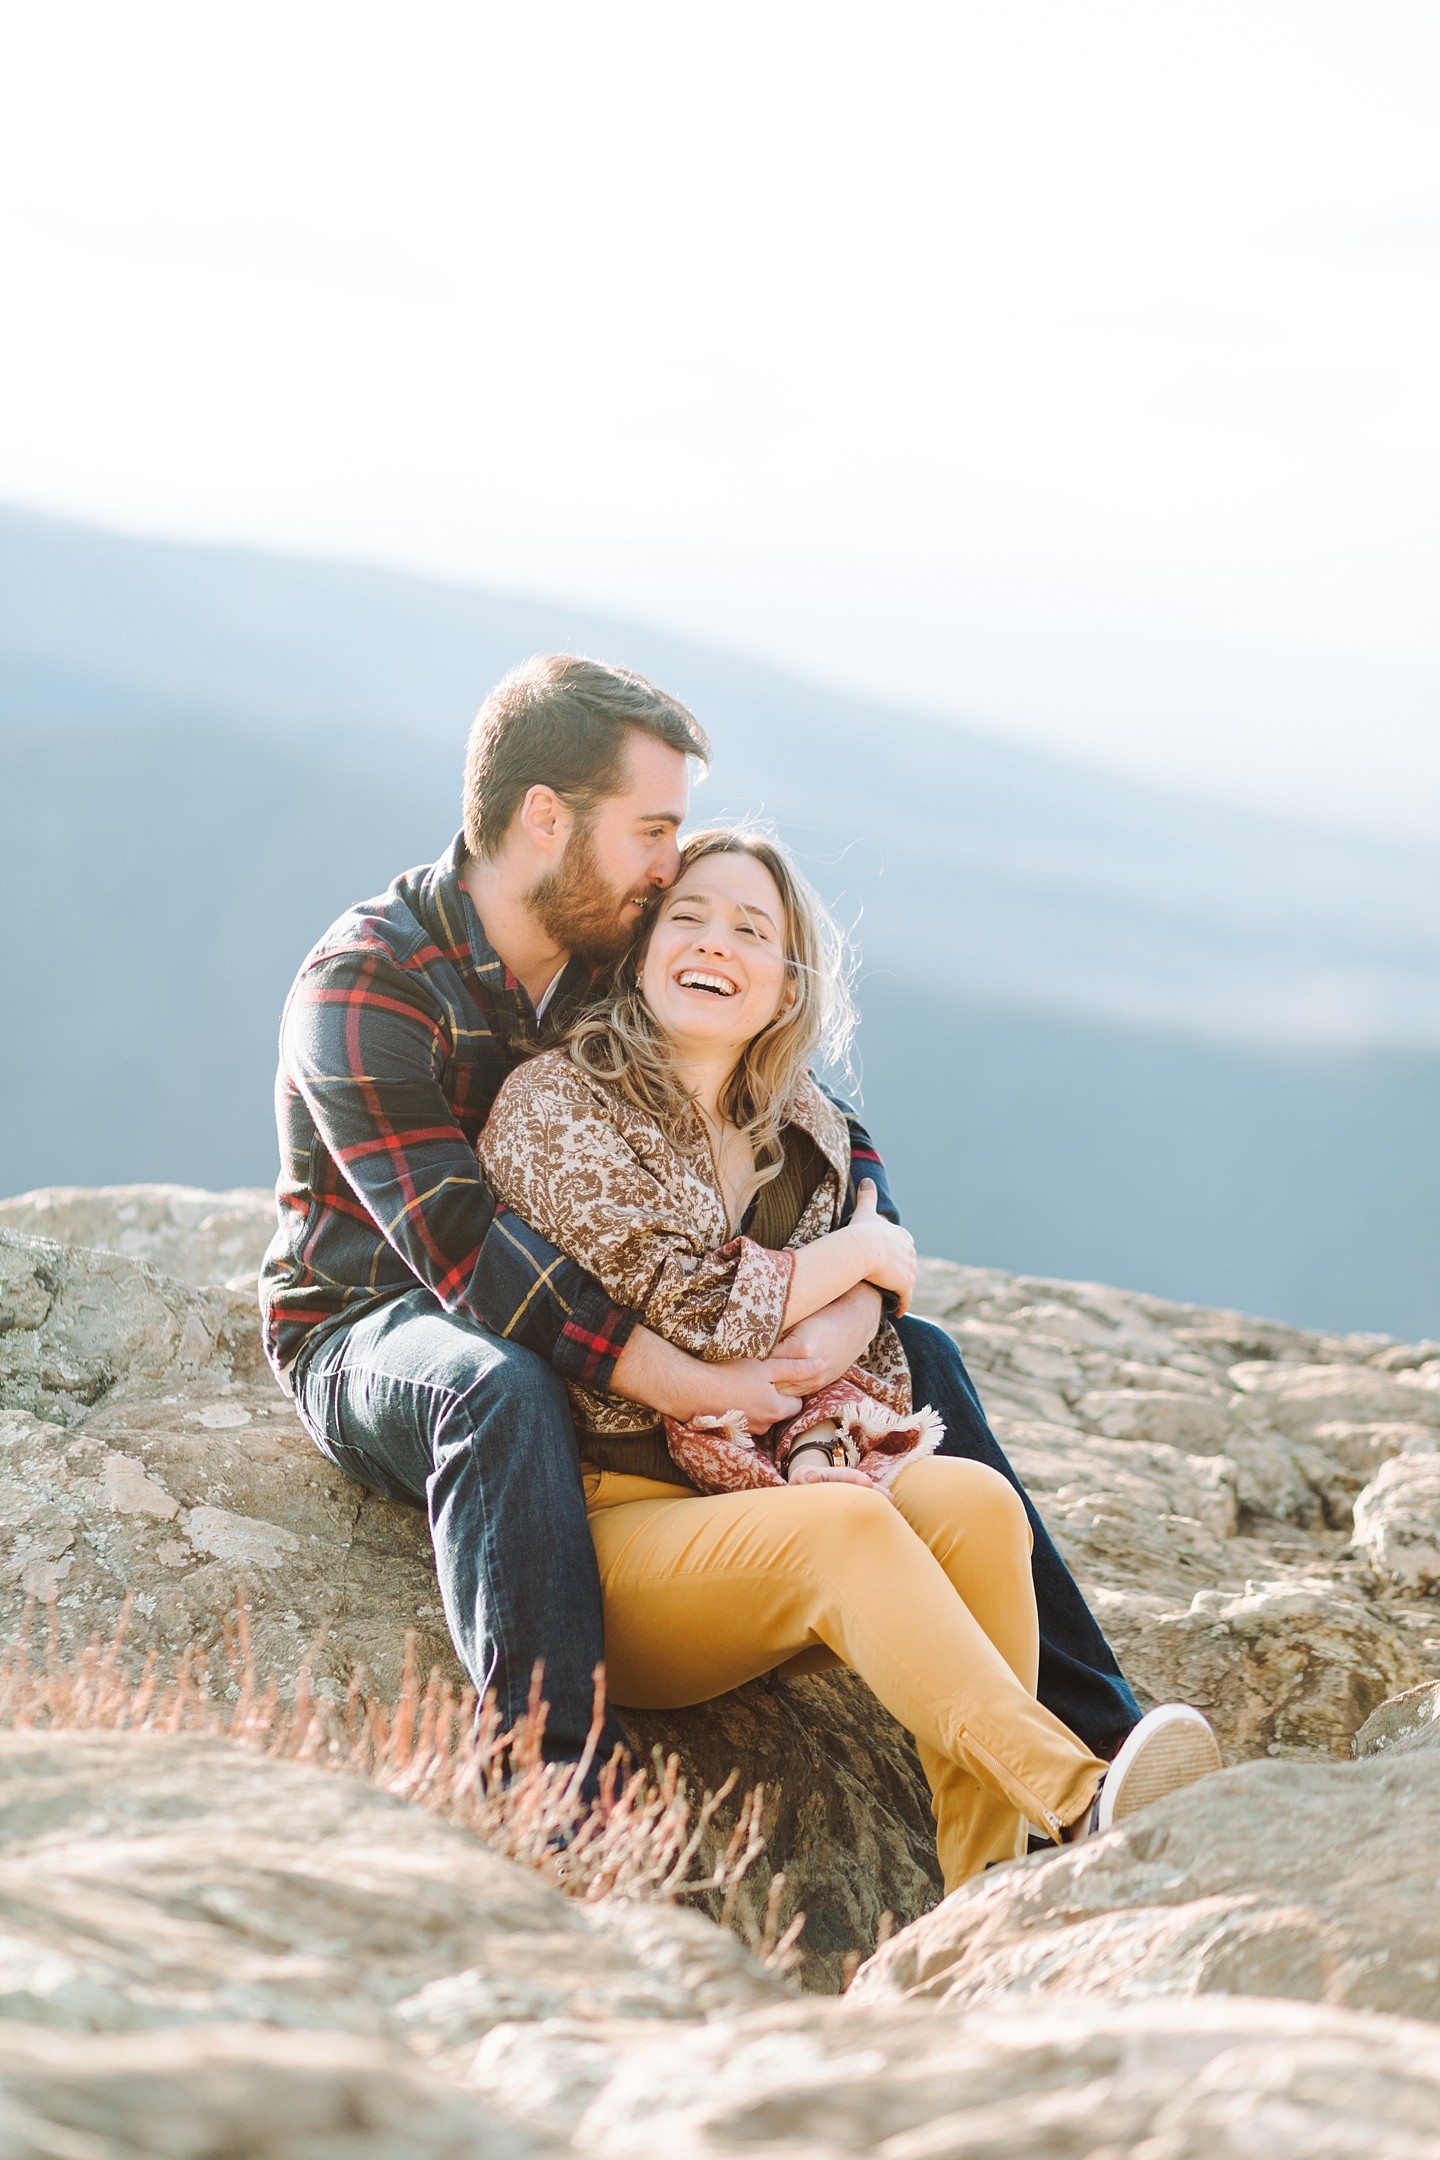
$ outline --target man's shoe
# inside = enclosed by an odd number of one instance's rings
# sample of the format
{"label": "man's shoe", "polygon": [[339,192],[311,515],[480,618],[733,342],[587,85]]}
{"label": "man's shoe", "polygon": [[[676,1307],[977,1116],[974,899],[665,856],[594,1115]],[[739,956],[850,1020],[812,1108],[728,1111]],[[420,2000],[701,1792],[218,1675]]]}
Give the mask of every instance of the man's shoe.
{"label": "man's shoe", "polygon": [[1131,1732],[1103,1777],[1094,1812],[1094,1831],[1101,1834],[1152,1802],[1193,1783],[1223,1766],[1221,1753],[1213,1731],[1202,1714],[1188,1704],[1164,1704],[1150,1711]]}

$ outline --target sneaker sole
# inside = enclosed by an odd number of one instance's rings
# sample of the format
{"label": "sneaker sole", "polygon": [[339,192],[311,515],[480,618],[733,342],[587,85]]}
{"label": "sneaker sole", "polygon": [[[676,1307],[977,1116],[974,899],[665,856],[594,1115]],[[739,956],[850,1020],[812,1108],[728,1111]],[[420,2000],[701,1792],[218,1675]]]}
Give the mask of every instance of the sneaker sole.
{"label": "sneaker sole", "polygon": [[1221,1754],[1213,1732],[1200,1713],[1180,1705],[1168,1705],[1146,1717],[1125,1742],[1104,1782],[1098,1830],[1104,1831],[1157,1800],[1186,1787],[1222,1767]]}

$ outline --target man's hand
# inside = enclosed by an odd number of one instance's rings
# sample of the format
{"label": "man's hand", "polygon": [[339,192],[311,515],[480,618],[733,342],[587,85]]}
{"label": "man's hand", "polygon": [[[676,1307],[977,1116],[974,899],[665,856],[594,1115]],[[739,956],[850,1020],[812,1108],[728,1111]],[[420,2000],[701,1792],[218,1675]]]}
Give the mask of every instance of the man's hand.
{"label": "man's hand", "polygon": [[818,1377],[807,1384],[807,1392],[813,1392],[839,1378],[868,1348],[880,1323],[883,1308],[880,1292],[870,1283],[861,1283],[787,1332],[776,1346],[776,1354],[820,1361]]}
{"label": "man's hand", "polygon": [[770,1359],[707,1363],[688,1355],[641,1325],[633,1330],[616,1364],[611,1385],[615,1391],[666,1416],[685,1421],[700,1415],[722,1415],[733,1408],[743,1412],[751,1433],[761,1433],[796,1414],[804,1396],[822,1384],[823,1365],[816,1356],[799,1356],[783,1344]]}
{"label": "man's hand", "polygon": [[773,1425],[796,1416],[802,1405],[803,1397],[814,1392],[821,1382],[818,1360],[794,1357],[779,1347],[770,1359],[735,1361],[701,1368],[713,1378],[713,1403],[689,1414],[721,1414],[728,1409],[739,1409],[745,1414],[748,1430],[755,1435],[766,1433]]}

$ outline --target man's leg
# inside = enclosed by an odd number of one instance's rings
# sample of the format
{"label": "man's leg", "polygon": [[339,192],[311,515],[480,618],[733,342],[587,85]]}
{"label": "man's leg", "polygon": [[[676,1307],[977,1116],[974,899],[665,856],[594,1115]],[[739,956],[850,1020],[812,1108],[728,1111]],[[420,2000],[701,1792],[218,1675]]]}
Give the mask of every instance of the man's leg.
{"label": "man's leg", "polygon": [[1109,1760],[1142,1714],[1111,1650],[1037,1512],[990,1429],[977,1394],[953,1339],[937,1324],[911,1315],[894,1322],[910,1366],[915,1403],[929,1403],[946,1422],[946,1434],[938,1454],[980,1461],[1001,1472],[1022,1495],[1034,1533],[1032,1565],[1040,1627],[1039,1700],[1097,1755]]}
{"label": "man's leg", "polygon": [[[544,1753],[554,1761],[579,1757],[591,1722],[594,1669],[605,1657],[599,1578],[585,1512],[574,1431],[565,1389],[551,1368],[533,1354],[446,1313],[430,1292],[417,1288],[331,1333],[301,1358],[296,1375],[296,1407],[323,1452],[344,1472],[389,1497],[427,1510],[444,1610],[458,1655],[479,1695],[493,1689],[506,1727],[525,1712],[534,1661],[544,1660],[544,1691],[549,1707]],[[601,1764],[625,1737],[611,1715],[596,1758]]]}

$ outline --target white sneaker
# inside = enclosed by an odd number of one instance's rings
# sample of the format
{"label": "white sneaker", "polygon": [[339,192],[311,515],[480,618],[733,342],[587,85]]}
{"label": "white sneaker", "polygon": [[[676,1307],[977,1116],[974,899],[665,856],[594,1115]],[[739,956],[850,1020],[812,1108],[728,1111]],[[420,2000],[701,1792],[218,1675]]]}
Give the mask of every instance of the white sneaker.
{"label": "white sneaker", "polygon": [[1131,1732],[1105,1774],[1092,1815],[1093,1834],[1103,1833],[1150,1803],[1186,1787],[1223,1766],[1220,1750],[1212,1729],[1200,1711],[1183,1703],[1170,1703],[1151,1710]]}

